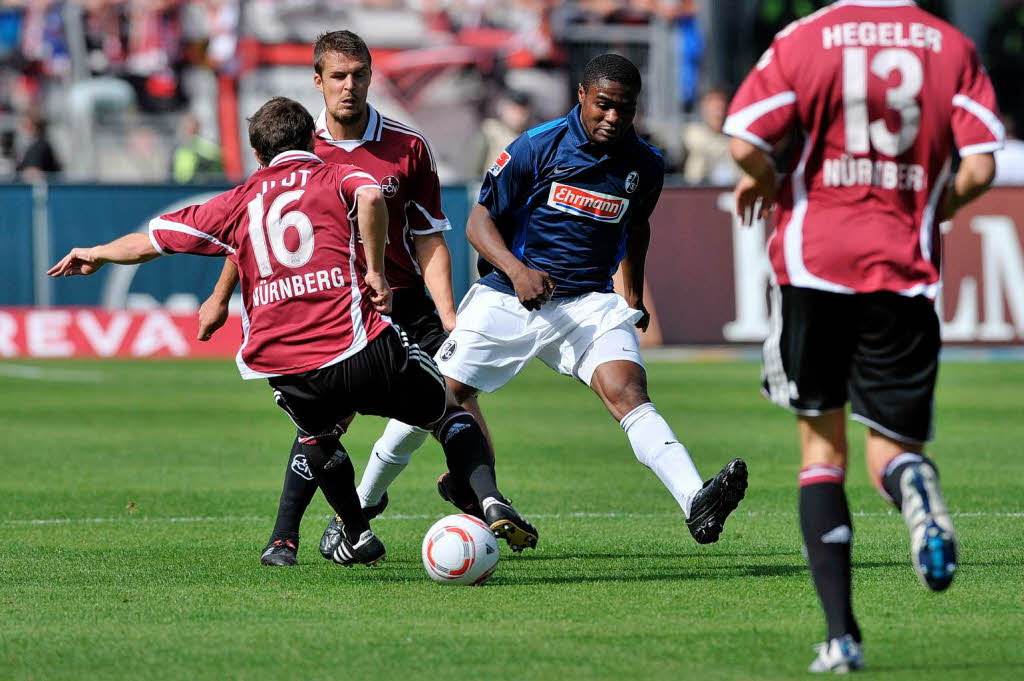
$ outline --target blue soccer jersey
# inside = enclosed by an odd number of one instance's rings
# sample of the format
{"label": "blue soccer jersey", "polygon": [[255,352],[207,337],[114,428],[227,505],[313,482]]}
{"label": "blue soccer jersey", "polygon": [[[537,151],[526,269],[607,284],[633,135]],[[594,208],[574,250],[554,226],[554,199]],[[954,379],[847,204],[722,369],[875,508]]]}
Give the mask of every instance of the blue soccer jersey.
{"label": "blue soccer jersey", "polygon": [[[663,185],[665,163],[659,151],[638,137],[632,128],[614,146],[596,146],[590,142],[583,127],[578,105],[566,117],[550,121],[526,132],[510,144],[485,175],[478,202],[488,210],[512,254],[529,267],[547,272],[555,283],[554,299],[567,298],[591,292],[611,292],[613,275],[624,255],[630,226],[647,220],[655,207]],[[481,258],[479,265],[482,283],[505,293],[515,294],[510,278]]]}

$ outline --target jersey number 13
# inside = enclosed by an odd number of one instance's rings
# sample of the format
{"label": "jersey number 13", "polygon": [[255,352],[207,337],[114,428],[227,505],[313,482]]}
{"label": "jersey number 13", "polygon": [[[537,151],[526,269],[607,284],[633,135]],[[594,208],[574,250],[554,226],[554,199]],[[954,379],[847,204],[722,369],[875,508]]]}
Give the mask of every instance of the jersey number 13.
{"label": "jersey number 13", "polygon": [[851,154],[867,154],[872,147],[886,156],[896,157],[911,148],[919,133],[921,110],[917,100],[923,84],[923,69],[920,59],[910,50],[899,48],[880,49],[870,60],[870,74],[887,81],[894,70],[899,72],[900,84],[885,91],[886,106],[900,114],[900,126],[895,132],[890,131],[883,117],[870,122],[867,102],[868,78],[867,49],[851,47],[843,50],[843,91],[846,149]]}

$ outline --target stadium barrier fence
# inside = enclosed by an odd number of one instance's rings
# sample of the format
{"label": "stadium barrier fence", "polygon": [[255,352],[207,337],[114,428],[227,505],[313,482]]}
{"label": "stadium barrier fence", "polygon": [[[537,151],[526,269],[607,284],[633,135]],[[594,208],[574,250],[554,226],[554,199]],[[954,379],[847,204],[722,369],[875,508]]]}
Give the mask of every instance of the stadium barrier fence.
{"label": "stadium barrier fence", "polygon": [[[47,278],[44,270],[72,247],[108,241],[128,231],[144,229],[150,218],[208,198],[224,186],[98,185],[0,185],[0,246],[9,256],[0,283],[0,357],[233,356],[240,336],[237,322],[230,322],[212,345],[195,342],[195,310],[212,289],[220,270],[220,260],[190,257],[165,258],[143,267],[109,267],[87,280],[57,281]],[[731,192],[718,188],[667,188],[652,218],[652,241],[648,259],[646,303],[655,317],[643,341],[646,346],[746,344],[760,343],[769,330],[766,290],[770,274],[764,248],[766,231],[763,225],[743,230],[731,215]],[[996,188],[960,213],[952,224],[944,225],[944,288],[938,300],[946,343],[988,346],[1024,344],[1024,188]],[[475,271],[463,230],[473,199],[465,186],[450,186],[443,189],[442,202],[454,229],[449,235],[457,299],[468,289]],[[232,307],[237,310],[241,301],[237,295]]]}

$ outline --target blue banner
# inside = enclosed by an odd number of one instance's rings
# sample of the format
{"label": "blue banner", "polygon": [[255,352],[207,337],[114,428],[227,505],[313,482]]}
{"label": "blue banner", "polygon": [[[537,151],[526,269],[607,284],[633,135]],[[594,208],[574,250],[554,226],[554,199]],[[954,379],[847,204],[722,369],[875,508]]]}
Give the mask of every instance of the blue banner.
{"label": "blue banner", "polygon": [[33,203],[32,188],[27,185],[2,185],[0,189],[0,252],[5,254],[3,272],[0,276],[0,305],[33,304],[34,254],[32,249],[33,213]]}
{"label": "blue banner", "polygon": [[[46,259],[51,264],[73,248],[107,242],[129,232],[146,230],[150,218],[201,202],[228,188],[224,186],[126,185],[50,185],[45,210],[49,228],[50,253]],[[112,307],[158,305],[187,310],[203,301],[212,290],[222,266],[221,259],[177,256],[158,260],[141,267],[106,267],[95,277],[48,281],[51,304],[60,306],[101,305]],[[0,186],[0,248],[11,256],[2,277],[4,285],[0,291],[0,305],[29,305],[35,303],[32,248],[33,203],[31,187],[19,185]],[[442,192],[443,207],[453,226],[453,231],[446,234],[452,256],[455,297],[459,301],[469,287],[470,257],[463,230],[469,210],[469,195],[465,187],[445,187]]]}

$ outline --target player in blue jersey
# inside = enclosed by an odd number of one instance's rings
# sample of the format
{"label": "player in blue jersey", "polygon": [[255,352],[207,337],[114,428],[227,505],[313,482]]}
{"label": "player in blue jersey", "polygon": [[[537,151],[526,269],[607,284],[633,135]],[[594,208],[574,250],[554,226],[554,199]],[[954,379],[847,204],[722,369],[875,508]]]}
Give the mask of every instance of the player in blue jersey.
{"label": "player in blue jersey", "polygon": [[[643,301],[644,266],[650,237],[649,219],[663,186],[664,162],[659,151],[639,138],[632,126],[642,81],[637,67],[624,57],[607,53],[589,62],[578,88],[579,105],[563,117],[530,130],[512,142],[491,166],[467,225],[467,238],[481,255],[481,280],[470,289],[457,312],[456,327],[435,357],[457,401],[502,387],[535,358],[592,388],[624,430],[638,460],[657,475],[683,509],[691,534],[700,544],[717,541],[725,521],[743,497],[747,486],[746,464],[739,458],[728,463],[717,476],[704,483],[686,450],[650,400],[636,329],[646,330],[650,318]],[[471,513],[486,510],[472,508],[470,495],[446,475],[438,483],[440,495]],[[625,286],[624,297],[613,292],[612,275],[621,266]]]}

